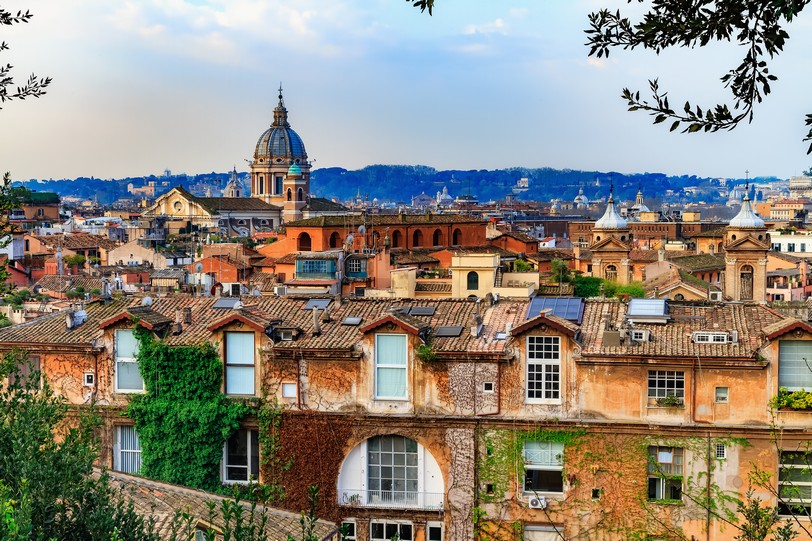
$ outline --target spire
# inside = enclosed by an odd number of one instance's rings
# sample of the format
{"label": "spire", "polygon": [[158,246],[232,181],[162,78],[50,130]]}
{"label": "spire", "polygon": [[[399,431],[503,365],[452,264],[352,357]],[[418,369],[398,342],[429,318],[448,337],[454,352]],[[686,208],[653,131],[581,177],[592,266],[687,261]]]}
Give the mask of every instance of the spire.
{"label": "spire", "polygon": [[739,213],[730,221],[729,225],[730,227],[745,228],[761,228],[765,227],[764,222],[752,208],[749,196],[749,178],[745,188],[745,193],[742,201],[742,205]]}
{"label": "spire", "polygon": [[280,82],[277,107],[274,110],[274,117],[273,126],[278,127],[288,127],[290,126],[287,119],[287,111],[284,104],[281,82]]}

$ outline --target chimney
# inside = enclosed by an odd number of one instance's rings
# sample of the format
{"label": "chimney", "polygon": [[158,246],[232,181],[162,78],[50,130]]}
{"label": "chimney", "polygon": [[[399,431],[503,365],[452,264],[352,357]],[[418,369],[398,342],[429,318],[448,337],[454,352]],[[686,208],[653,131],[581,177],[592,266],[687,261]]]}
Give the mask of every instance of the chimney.
{"label": "chimney", "polygon": [[57,275],[64,275],[64,264],[62,250],[61,246],[57,247],[56,255],[57,271]]}
{"label": "chimney", "polygon": [[322,318],[322,322],[327,323],[331,322],[332,321],[329,308],[325,308],[324,311]]}
{"label": "chimney", "polygon": [[320,336],[321,330],[319,319],[319,312],[318,307],[313,306],[313,330],[312,332],[313,336]]}
{"label": "chimney", "polygon": [[471,336],[477,339],[481,334],[483,328],[482,319],[478,314],[473,314],[470,328]]}
{"label": "chimney", "polygon": [[662,248],[658,249],[658,260],[659,262],[663,262],[665,259],[665,249],[664,247],[660,247]]}
{"label": "chimney", "polygon": [[182,318],[183,323],[187,325],[191,325],[192,323],[192,311],[191,307],[184,307],[182,310],[183,320]]}
{"label": "chimney", "polygon": [[182,312],[180,309],[176,309],[175,312],[175,323],[178,324],[182,323]]}

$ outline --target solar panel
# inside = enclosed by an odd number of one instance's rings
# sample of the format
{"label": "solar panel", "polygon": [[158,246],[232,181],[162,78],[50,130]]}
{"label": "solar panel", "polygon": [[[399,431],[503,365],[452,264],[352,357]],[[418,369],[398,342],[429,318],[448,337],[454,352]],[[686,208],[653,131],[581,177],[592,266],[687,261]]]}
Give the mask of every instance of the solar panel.
{"label": "solar panel", "polygon": [[319,310],[323,310],[327,308],[327,306],[331,303],[332,299],[325,299],[316,298],[312,299],[309,299],[306,304],[303,310],[311,310],[314,308],[318,308]]}
{"label": "solar panel", "polygon": [[346,317],[342,322],[343,325],[354,326],[358,326],[362,322],[362,318],[358,317]]}
{"label": "solar panel", "polygon": [[464,328],[463,326],[440,326],[437,330],[434,337],[459,337],[461,334]]}
{"label": "solar panel", "polygon": [[418,306],[416,307],[412,307],[409,312],[409,315],[416,316],[433,316],[437,308],[433,306]]}
{"label": "solar panel", "polygon": [[240,301],[240,298],[225,298],[225,297],[217,300],[212,308],[215,309],[219,309],[230,310],[235,308]]}
{"label": "solar panel", "polygon": [[582,322],[584,306],[583,299],[578,297],[533,297],[527,311],[526,319],[530,319],[537,316],[542,312],[549,309],[553,315],[579,324]]}

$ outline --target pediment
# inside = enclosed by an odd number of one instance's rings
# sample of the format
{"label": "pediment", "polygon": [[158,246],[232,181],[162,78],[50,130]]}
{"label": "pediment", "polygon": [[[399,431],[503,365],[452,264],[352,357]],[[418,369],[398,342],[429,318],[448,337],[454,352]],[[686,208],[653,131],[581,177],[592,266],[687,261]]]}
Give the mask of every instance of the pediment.
{"label": "pediment", "polygon": [[727,244],[725,248],[727,250],[733,249],[740,250],[769,250],[770,247],[764,241],[760,241],[751,235],[748,235],[742,238],[739,238]]}
{"label": "pediment", "polygon": [[614,237],[608,237],[597,242],[589,248],[593,251],[630,251],[630,246],[626,243]]}

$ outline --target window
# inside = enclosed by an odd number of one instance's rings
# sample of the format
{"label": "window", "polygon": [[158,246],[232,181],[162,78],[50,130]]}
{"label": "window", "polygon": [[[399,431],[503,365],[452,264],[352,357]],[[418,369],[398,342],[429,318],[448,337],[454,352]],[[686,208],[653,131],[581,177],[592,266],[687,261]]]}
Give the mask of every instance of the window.
{"label": "window", "polygon": [[693,333],[693,339],[695,343],[722,343],[735,342],[730,334],[725,332],[712,332],[698,331]]}
{"label": "window", "polygon": [[116,373],[115,384],[117,392],[139,392],[144,390],[144,383],[139,371],[138,365],[136,359],[138,353],[139,345],[133,333],[132,329],[120,329],[115,331],[115,369]]}
{"label": "window", "polygon": [[366,271],[366,261],[361,259],[350,259],[347,263],[347,273],[361,273]]}
{"label": "window", "polygon": [[524,527],[522,539],[526,541],[561,541],[561,535],[559,535],[559,530],[552,526],[537,526],[529,525]]}
{"label": "window", "polygon": [[493,393],[494,391],[494,382],[484,382],[483,385],[483,393]]}
{"label": "window", "polygon": [[231,483],[247,483],[251,479],[256,481],[259,477],[259,454],[258,431],[252,430],[240,429],[225,442],[224,455],[223,481]]}
{"label": "window", "polygon": [[683,468],[683,448],[650,446],[649,451],[648,480],[648,500],[681,500]]}
{"label": "window", "polygon": [[356,522],[349,520],[347,521],[343,521],[341,525],[343,534],[342,539],[345,541],[357,541],[356,530]]}
{"label": "window", "polygon": [[795,252],[795,243],[788,243],[787,246],[787,252]]}
{"label": "window", "polygon": [[439,522],[426,522],[426,541],[443,541],[443,523]]}
{"label": "window", "polygon": [[40,355],[30,355],[26,361],[21,362],[18,366],[16,375],[19,375],[19,381],[17,382],[14,373],[8,374],[8,381],[9,385],[13,385],[15,382],[24,390],[34,390],[37,388],[41,387],[41,379],[40,381],[40,385],[32,385],[30,380],[32,375],[39,373],[41,369],[40,364]]}
{"label": "window", "polygon": [[133,426],[118,426],[115,433],[114,458],[114,470],[125,473],[136,474],[140,471],[141,463],[141,447],[137,432]]}
{"label": "window", "polygon": [[532,493],[541,492],[563,493],[563,478],[562,474],[563,462],[563,442],[525,441],[523,452],[525,470],[524,491]]}
{"label": "window", "polygon": [[376,504],[413,504],[418,502],[418,446],[416,441],[400,436],[377,436],[370,439],[367,446],[369,501]]}
{"label": "window", "polygon": [[328,260],[301,260],[301,273],[328,273]]}
{"label": "window", "polygon": [[727,403],[728,399],[729,387],[715,387],[715,402],[720,403]]}
{"label": "window", "polygon": [[778,252],[782,251],[781,250],[781,244],[779,243],[772,243],[772,250]]}
{"label": "window", "polygon": [[259,177],[258,186],[258,193],[263,195],[264,191],[264,176],[260,175]]}
{"label": "window", "polygon": [[560,337],[554,336],[529,336],[527,340],[527,393],[526,397],[529,401],[546,400],[560,401]]}
{"label": "window", "polygon": [[225,393],[232,395],[254,395],[255,369],[254,333],[244,332],[225,332]]}
{"label": "window", "polygon": [[391,399],[402,400],[407,398],[407,340],[406,335],[396,334],[375,334],[375,398],[382,399]]}
{"label": "window", "polygon": [[283,193],[283,177],[278,175],[275,178],[275,189],[274,194],[278,195]]}
{"label": "window", "polygon": [[633,341],[640,342],[644,342],[648,340],[649,336],[649,331],[644,329],[631,330],[631,337]]}
{"label": "window", "polygon": [[806,252],[806,243],[801,243],[800,246],[800,252]]}
{"label": "window", "polygon": [[617,267],[614,265],[608,265],[605,270],[605,279],[609,281],[616,281],[618,274]]}
{"label": "window", "polygon": [[808,341],[788,340],[780,340],[779,345],[779,368],[778,381],[779,387],[783,387],[791,391],[798,391],[802,389],[812,390],[812,342]]}
{"label": "window", "polygon": [[648,401],[649,405],[682,405],[684,398],[684,372],[678,371],[670,371],[650,370],[648,384]]}
{"label": "window", "polygon": [[296,398],[297,394],[297,387],[296,383],[282,383],[282,398]]}
{"label": "window", "polygon": [[411,523],[379,520],[374,520],[370,522],[370,541],[389,541],[394,538],[400,541],[413,541],[413,527]]}
{"label": "window", "polygon": [[479,278],[478,273],[474,271],[470,271],[467,275],[467,290],[479,290]]}
{"label": "window", "polygon": [[800,451],[781,451],[780,455],[779,478],[779,484],[778,488],[779,498],[778,508],[781,515],[796,515],[809,516],[812,511],[812,461],[812,453]]}
{"label": "window", "polygon": [[726,445],[723,443],[717,443],[715,446],[715,457],[720,460],[726,459]]}

